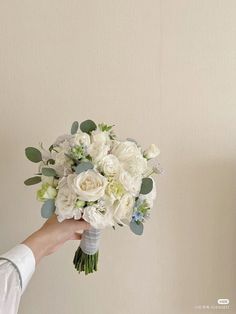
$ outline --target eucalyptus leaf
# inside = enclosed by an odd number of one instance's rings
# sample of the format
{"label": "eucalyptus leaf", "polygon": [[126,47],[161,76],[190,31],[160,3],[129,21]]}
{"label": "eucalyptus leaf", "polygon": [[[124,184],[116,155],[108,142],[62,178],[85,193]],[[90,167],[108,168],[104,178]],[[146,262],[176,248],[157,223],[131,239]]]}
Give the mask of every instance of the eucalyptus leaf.
{"label": "eucalyptus leaf", "polygon": [[153,180],[151,178],[145,177],[147,178],[143,178],[142,181],[140,192],[142,194],[147,194],[151,192],[153,188]]}
{"label": "eucalyptus leaf", "polygon": [[25,185],[28,186],[40,183],[41,181],[41,177],[37,176],[36,176],[29,178],[26,180],[24,182]]}
{"label": "eucalyptus leaf", "polygon": [[77,133],[79,126],[79,125],[78,121],[74,121],[71,127],[71,133],[72,135]]}
{"label": "eucalyptus leaf", "polygon": [[41,209],[41,216],[44,218],[50,218],[54,212],[55,210],[55,203],[53,199],[49,199],[45,201]]}
{"label": "eucalyptus leaf", "polygon": [[42,167],[42,174],[45,176],[50,176],[48,177],[55,176],[57,175],[55,170],[52,168],[48,168],[44,167],[43,169]]}
{"label": "eucalyptus leaf", "polygon": [[87,120],[83,121],[80,125],[80,130],[83,132],[90,134],[92,131],[97,129],[97,127],[95,123],[96,122],[94,122],[91,120]]}
{"label": "eucalyptus leaf", "polygon": [[25,150],[25,154],[27,158],[31,161],[35,163],[37,163],[41,161],[42,161],[42,155],[40,151],[36,148],[32,147],[27,147]]}
{"label": "eucalyptus leaf", "polygon": [[132,138],[128,138],[125,140],[135,143],[137,145],[138,144],[136,140]]}
{"label": "eucalyptus leaf", "polygon": [[134,222],[136,221],[131,221],[129,225],[132,232],[137,235],[142,235],[143,233],[143,231],[144,227],[142,222],[138,223]]}
{"label": "eucalyptus leaf", "polygon": [[94,166],[93,165],[91,162],[82,162],[78,164],[75,168],[75,172],[78,174],[82,172],[86,171],[90,169],[93,169]]}

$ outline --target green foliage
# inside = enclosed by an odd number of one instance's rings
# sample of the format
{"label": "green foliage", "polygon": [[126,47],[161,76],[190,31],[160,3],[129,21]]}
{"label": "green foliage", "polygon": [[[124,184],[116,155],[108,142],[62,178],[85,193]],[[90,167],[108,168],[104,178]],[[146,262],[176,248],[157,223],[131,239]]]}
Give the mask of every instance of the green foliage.
{"label": "green foliage", "polygon": [[139,222],[131,221],[129,225],[132,232],[137,235],[142,235],[143,233],[143,231],[144,227],[142,222]]}
{"label": "green foliage", "polygon": [[53,199],[49,199],[45,201],[41,209],[41,216],[44,218],[50,218],[54,212],[55,210],[55,203]]}
{"label": "green foliage", "polygon": [[137,141],[136,140],[131,138],[127,138],[126,140],[134,143],[137,145],[138,145]]}
{"label": "green foliage", "polygon": [[93,131],[97,129],[97,127],[95,123],[96,122],[94,122],[91,120],[87,120],[83,121],[80,125],[80,129],[81,131],[89,134]]}
{"label": "green foliage", "polygon": [[141,194],[147,194],[151,192],[153,188],[153,180],[150,178],[147,177],[142,179],[142,183],[140,191]]}
{"label": "green foliage", "polygon": [[76,252],[73,261],[73,263],[76,269],[79,273],[81,272],[85,272],[85,275],[87,275],[94,272],[95,271],[97,271],[98,259],[99,254],[98,250],[95,254],[91,255],[89,255],[83,252],[81,248],[79,247]]}
{"label": "green foliage", "polygon": [[71,127],[71,134],[73,135],[77,133],[79,126],[79,125],[78,121],[74,121]]}
{"label": "green foliage", "polygon": [[56,171],[52,168],[48,168],[44,167],[43,169],[42,167],[42,174],[45,176],[50,176],[48,177],[54,176],[52,177],[57,176]]}
{"label": "green foliage", "polygon": [[24,183],[27,187],[28,186],[40,183],[41,181],[41,177],[37,176],[33,176],[35,177],[32,177],[24,181]]}
{"label": "green foliage", "polygon": [[102,123],[100,124],[98,124],[99,129],[104,132],[105,131],[109,132],[113,127],[115,125],[109,125]]}
{"label": "green foliage", "polygon": [[139,211],[145,216],[148,211],[149,209],[150,211],[150,208],[145,200],[138,208],[137,210]]}
{"label": "green foliage", "polygon": [[42,161],[42,155],[40,151],[36,148],[32,147],[27,147],[25,150],[25,154],[27,158],[31,161],[35,163],[37,163],[41,161]]}
{"label": "green foliage", "polygon": [[94,167],[92,163],[88,161],[89,162],[82,162],[78,164],[75,168],[75,172],[78,174],[82,172],[86,171],[90,169],[94,169],[92,168]]}

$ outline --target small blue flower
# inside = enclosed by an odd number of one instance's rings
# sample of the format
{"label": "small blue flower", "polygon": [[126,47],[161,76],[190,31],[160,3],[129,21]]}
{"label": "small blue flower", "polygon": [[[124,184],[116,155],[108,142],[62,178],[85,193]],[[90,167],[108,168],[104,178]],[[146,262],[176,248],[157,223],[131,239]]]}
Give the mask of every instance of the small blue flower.
{"label": "small blue flower", "polygon": [[135,221],[140,221],[140,223],[143,219],[143,214],[141,212],[137,211],[135,211],[132,216],[132,220]]}

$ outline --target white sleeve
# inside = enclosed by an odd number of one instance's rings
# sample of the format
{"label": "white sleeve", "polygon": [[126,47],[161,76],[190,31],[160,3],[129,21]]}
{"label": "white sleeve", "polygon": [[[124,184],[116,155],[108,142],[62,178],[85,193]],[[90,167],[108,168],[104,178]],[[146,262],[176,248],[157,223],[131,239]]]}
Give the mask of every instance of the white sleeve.
{"label": "white sleeve", "polygon": [[13,314],[17,313],[21,296],[34,272],[35,268],[35,259],[33,253],[29,247],[23,244],[20,244],[12,249],[6,253],[0,256],[0,314]]}

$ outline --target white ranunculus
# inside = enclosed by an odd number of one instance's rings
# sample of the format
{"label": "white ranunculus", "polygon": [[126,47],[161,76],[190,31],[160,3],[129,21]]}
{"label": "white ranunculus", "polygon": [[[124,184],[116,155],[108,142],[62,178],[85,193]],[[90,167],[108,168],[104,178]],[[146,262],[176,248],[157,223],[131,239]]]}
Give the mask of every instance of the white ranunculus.
{"label": "white ranunculus", "polygon": [[91,169],[86,171],[82,172],[74,177],[72,186],[79,199],[85,201],[95,201],[104,196],[106,187],[108,183],[107,179],[103,176],[94,170],[91,170]]}
{"label": "white ranunculus", "polygon": [[121,171],[119,176],[118,178],[121,183],[127,192],[128,192],[134,196],[138,196],[140,191],[142,181],[142,177],[140,175],[133,177],[126,171]]}
{"label": "white ranunculus", "polygon": [[156,197],[156,185],[154,180],[152,177],[153,184],[153,188],[151,192],[147,194],[141,194],[139,195],[139,199],[140,201],[144,201],[145,200],[148,206],[151,208],[153,207],[154,201]]}
{"label": "white ranunculus", "polygon": [[105,131],[101,131],[100,129],[95,129],[97,130],[92,131],[91,136],[91,142],[94,143],[98,143],[106,145],[109,145],[111,141],[109,135],[109,133]]}
{"label": "white ranunculus", "polygon": [[118,141],[114,141],[113,144],[112,148],[112,152],[120,161],[124,161],[128,158],[134,157],[135,156],[139,156],[141,153],[140,149],[137,145],[136,143],[129,141],[124,141],[122,142]]}
{"label": "white ranunculus", "polygon": [[125,169],[130,175],[134,177],[138,177],[142,175],[146,171],[147,167],[147,160],[141,156],[137,156],[135,157],[131,157],[124,162],[122,163],[123,169]]}
{"label": "white ranunculus", "polygon": [[99,166],[99,167],[103,173],[107,176],[113,176],[117,175],[120,171],[121,168],[120,163],[117,157],[111,154],[109,154],[106,156],[100,161]]}
{"label": "white ranunculus", "polygon": [[56,147],[56,151],[52,152],[52,157],[55,161],[55,164],[51,165],[51,168],[53,168],[59,176],[60,177],[62,177],[72,173],[71,166],[73,163],[73,162],[70,158],[65,155],[68,154],[69,154],[71,148],[69,143],[67,140],[63,142],[58,146]]}
{"label": "white ranunculus", "polygon": [[125,194],[117,204],[116,208],[115,208],[113,216],[114,220],[118,223],[124,224],[128,225],[132,218],[132,215],[135,202],[135,198],[130,194],[129,193]]}
{"label": "white ranunculus", "polygon": [[72,146],[74,146],[79,145],[77,146],[83,145],[81,146],[88,147],[90,144],[90,136],[86,133],[79,131],[81,132],[75,134],[75,136],[74,134],[70,140],[70,145]]}
{"label": "white ranunculus", "polygon": [[72,219],[70,218],[80,219],[81,217],[81,209],[75,207],[76,205],[77,196],[73,189],[71,187],[75,175],[71,174],[66,177],[64,177],[60,180],[58,185],[59,189],[55,203],[56,207],[56,211],[55,212],[58,217],[57,217],[59,222],[60,222],[66,219]]}
{"label": "white ranunculus", "polygon": [[143,156],[140,148],[134,142],[128,141],[121,142],[115,141],[112,148],[111,153],[116,156],[119,160],[123,168],[129,173],[133,176],[139,176],[143,174],[147,167],[147,161]]}
{"label": "white ranunculus", "polygon": [[94,163],[97,164],[108,154],[109,149],[110,149],[108,145],[99,143],[100,142],[95,142],[91,144],[90,145],[87,150],[87,153],[91,156]]}
{"label": "white ranunculus", "polygon": [[144,152],[144,157],[148,159],[152,159],[157,157],[160,153],[160,151],[158,147],[154,144],[151,144],[148,149],[147,148]]}
{"label": "white ranunculus", "polygon": [[114,223],[112,217],[112,211],[108,210],[104,213],[102,213],[95,207],[97,206],[88,206],[83,209],[83,219],[89,223],[90,223],[91,226],[97,229],[102,229],[108,226],[110,226],[114,225]]}
{"label": "white ranunculus", "polygon": [[66,141],[70,141],[70,140],[73,136],[69,134],[65,134],[60,136],[55,140],[56,141],[52,144],[55,146],[58,146],[62,144],[62,143]]}

